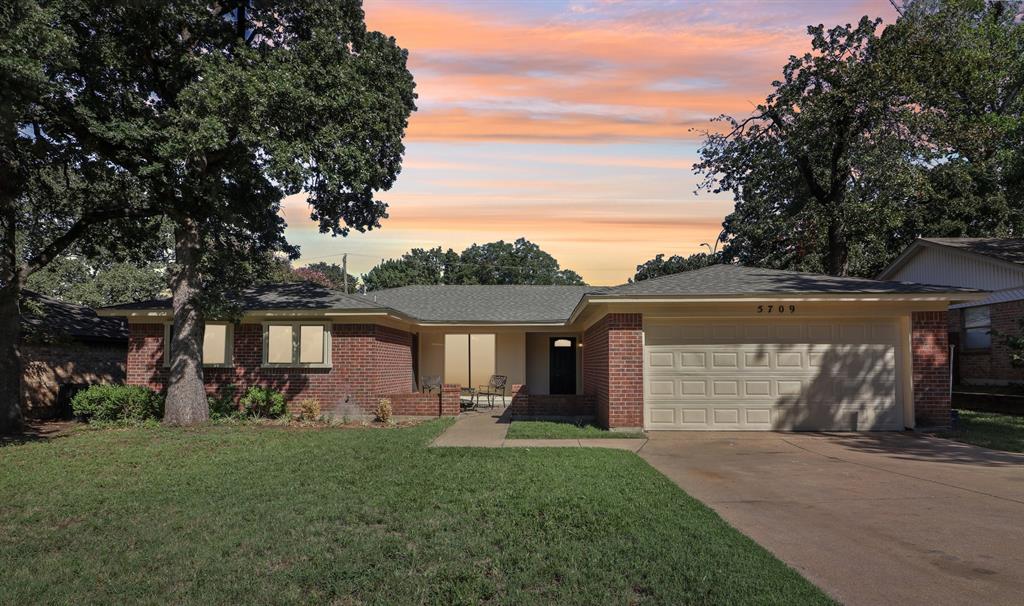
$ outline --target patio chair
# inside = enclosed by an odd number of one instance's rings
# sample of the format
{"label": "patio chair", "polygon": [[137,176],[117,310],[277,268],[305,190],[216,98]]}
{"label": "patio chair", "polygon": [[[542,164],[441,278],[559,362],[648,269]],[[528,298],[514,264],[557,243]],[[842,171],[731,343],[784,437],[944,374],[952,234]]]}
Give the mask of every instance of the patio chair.
{"label": "patio chair", "polygon": [[436,390],[439,392],[441,391],[442,380],[441,376],[426,376],[420,379],[420,389],[422,393],[430,393]]}
{"label": "patio chair", "polygon": [[479,387],[477,391],[477,397],[483,396],[487,397],[489,407],[493,408],[495,396],[501,396],[503,406],[505,396],[507,380],[507,376],[501,375],[491,375],[488,385]]}

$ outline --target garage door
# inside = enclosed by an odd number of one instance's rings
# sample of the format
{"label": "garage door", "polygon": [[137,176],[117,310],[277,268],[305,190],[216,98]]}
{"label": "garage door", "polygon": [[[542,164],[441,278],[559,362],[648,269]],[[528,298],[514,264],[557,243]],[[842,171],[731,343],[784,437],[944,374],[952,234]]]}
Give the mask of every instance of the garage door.
{"label": "garage door", "polygon": [[645,319],[645,422],[648,429],[732,430],[898,430],[904,427],[897,395],[897,365],[899,326],[896,320],[795,320],[707,322],[672,319]]}

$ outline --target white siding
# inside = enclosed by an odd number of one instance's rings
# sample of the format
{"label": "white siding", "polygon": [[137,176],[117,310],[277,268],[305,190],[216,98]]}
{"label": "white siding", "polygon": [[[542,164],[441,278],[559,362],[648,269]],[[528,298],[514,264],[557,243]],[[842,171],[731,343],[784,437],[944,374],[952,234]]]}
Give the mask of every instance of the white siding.
{"label": "white siding", "polygon": [[1018,268],[988,261],[982,258],[945,248],[924,247],[888,278],[892,280],[936,285],[953,286],[986,290],[1000,290],[1017,287],[1024,285],[1024,268]]}

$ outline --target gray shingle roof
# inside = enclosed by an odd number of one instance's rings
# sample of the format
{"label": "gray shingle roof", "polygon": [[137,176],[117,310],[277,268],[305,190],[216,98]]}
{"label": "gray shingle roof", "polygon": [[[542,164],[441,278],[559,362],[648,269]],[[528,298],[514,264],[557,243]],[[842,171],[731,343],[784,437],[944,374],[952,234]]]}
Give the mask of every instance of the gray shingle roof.
{"label": "gray shingle roof", "polygon": [[922,238],[921,240],[935,244],[954,248],[981,255],[1017,264],[1024,264],[1024,239],[990,238]]}
{"label": "gray shingle roof", "polygon": [[28,336],[41,335],[66,336],[81,340],[114,341],[127,341],[128,337],[127,322],[120,318],[99,318],[95,311],[88,307],[62,301],[30,291],[23,291],[22,313],[20,319],[22,332]]}
{"label": "gray shingle roof", "polygon": [[424,322],[536,323],[551,322],[563,322],[569,318],[573,310],[584,294],[603,291],[600,287],[582,286],[511,285],[418,285],[370,292],[363,296]]}
{"label": "gray shingle roof", "polygon": [[872,280],[868,279],[841,277],[722,264],[619,286],[606,290],[601,294],[619,296],[627,295],[646,296],[660,295],[669,296],[692,296],[745,295],[797,293],[802,294],[885,294],[950,292],[954,291],[975,292],[969,289]]}
{"label": "gray shingle roof", "polygon": [[[292,283],[270,284],[251,288],[241,292],[236,300],[244,310],[305,310],[322,309],[355,310],[384,309],[381,305],[375,303],[370,299],[358,295],[348,294],[308,282],[296,282]],[[108,310],[126,310],[171,309],[171,300],[168,298],[107,307]]]}

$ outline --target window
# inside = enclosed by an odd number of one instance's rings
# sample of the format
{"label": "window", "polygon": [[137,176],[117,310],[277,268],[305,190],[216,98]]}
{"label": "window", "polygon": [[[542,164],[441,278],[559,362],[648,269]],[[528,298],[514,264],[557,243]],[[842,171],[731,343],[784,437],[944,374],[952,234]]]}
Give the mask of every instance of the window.
{"label": "window", "polygon": [[[213,367],[223,367],[232,365],[233,336],[233,324],[218,322],[206,322],[202,342],[202,351],[203,365]],[[173,332],[173,324],[167,322],[164,333],[164,365],[168,366],[170,362],[170,348]]]}
{"label": "window", "polygon": [[556,339],[553,344],[554,347],[559,348],[568,348],[573,346],[572,340],[568,339]]}
{"label": "window", "polygon": [[330,334],[329,323],[294,322],[292,323],[270,323],[264,324],[263,338],[264,348],[263,362],[267,365],[279,365],[321,367],[330,366]]}
{"label": "window", "polygon": [[965,349],[987,349],[991,347],[991,326],[990,309],[987,305],[978,307],[970,307],[964,309],[964,315]]}

